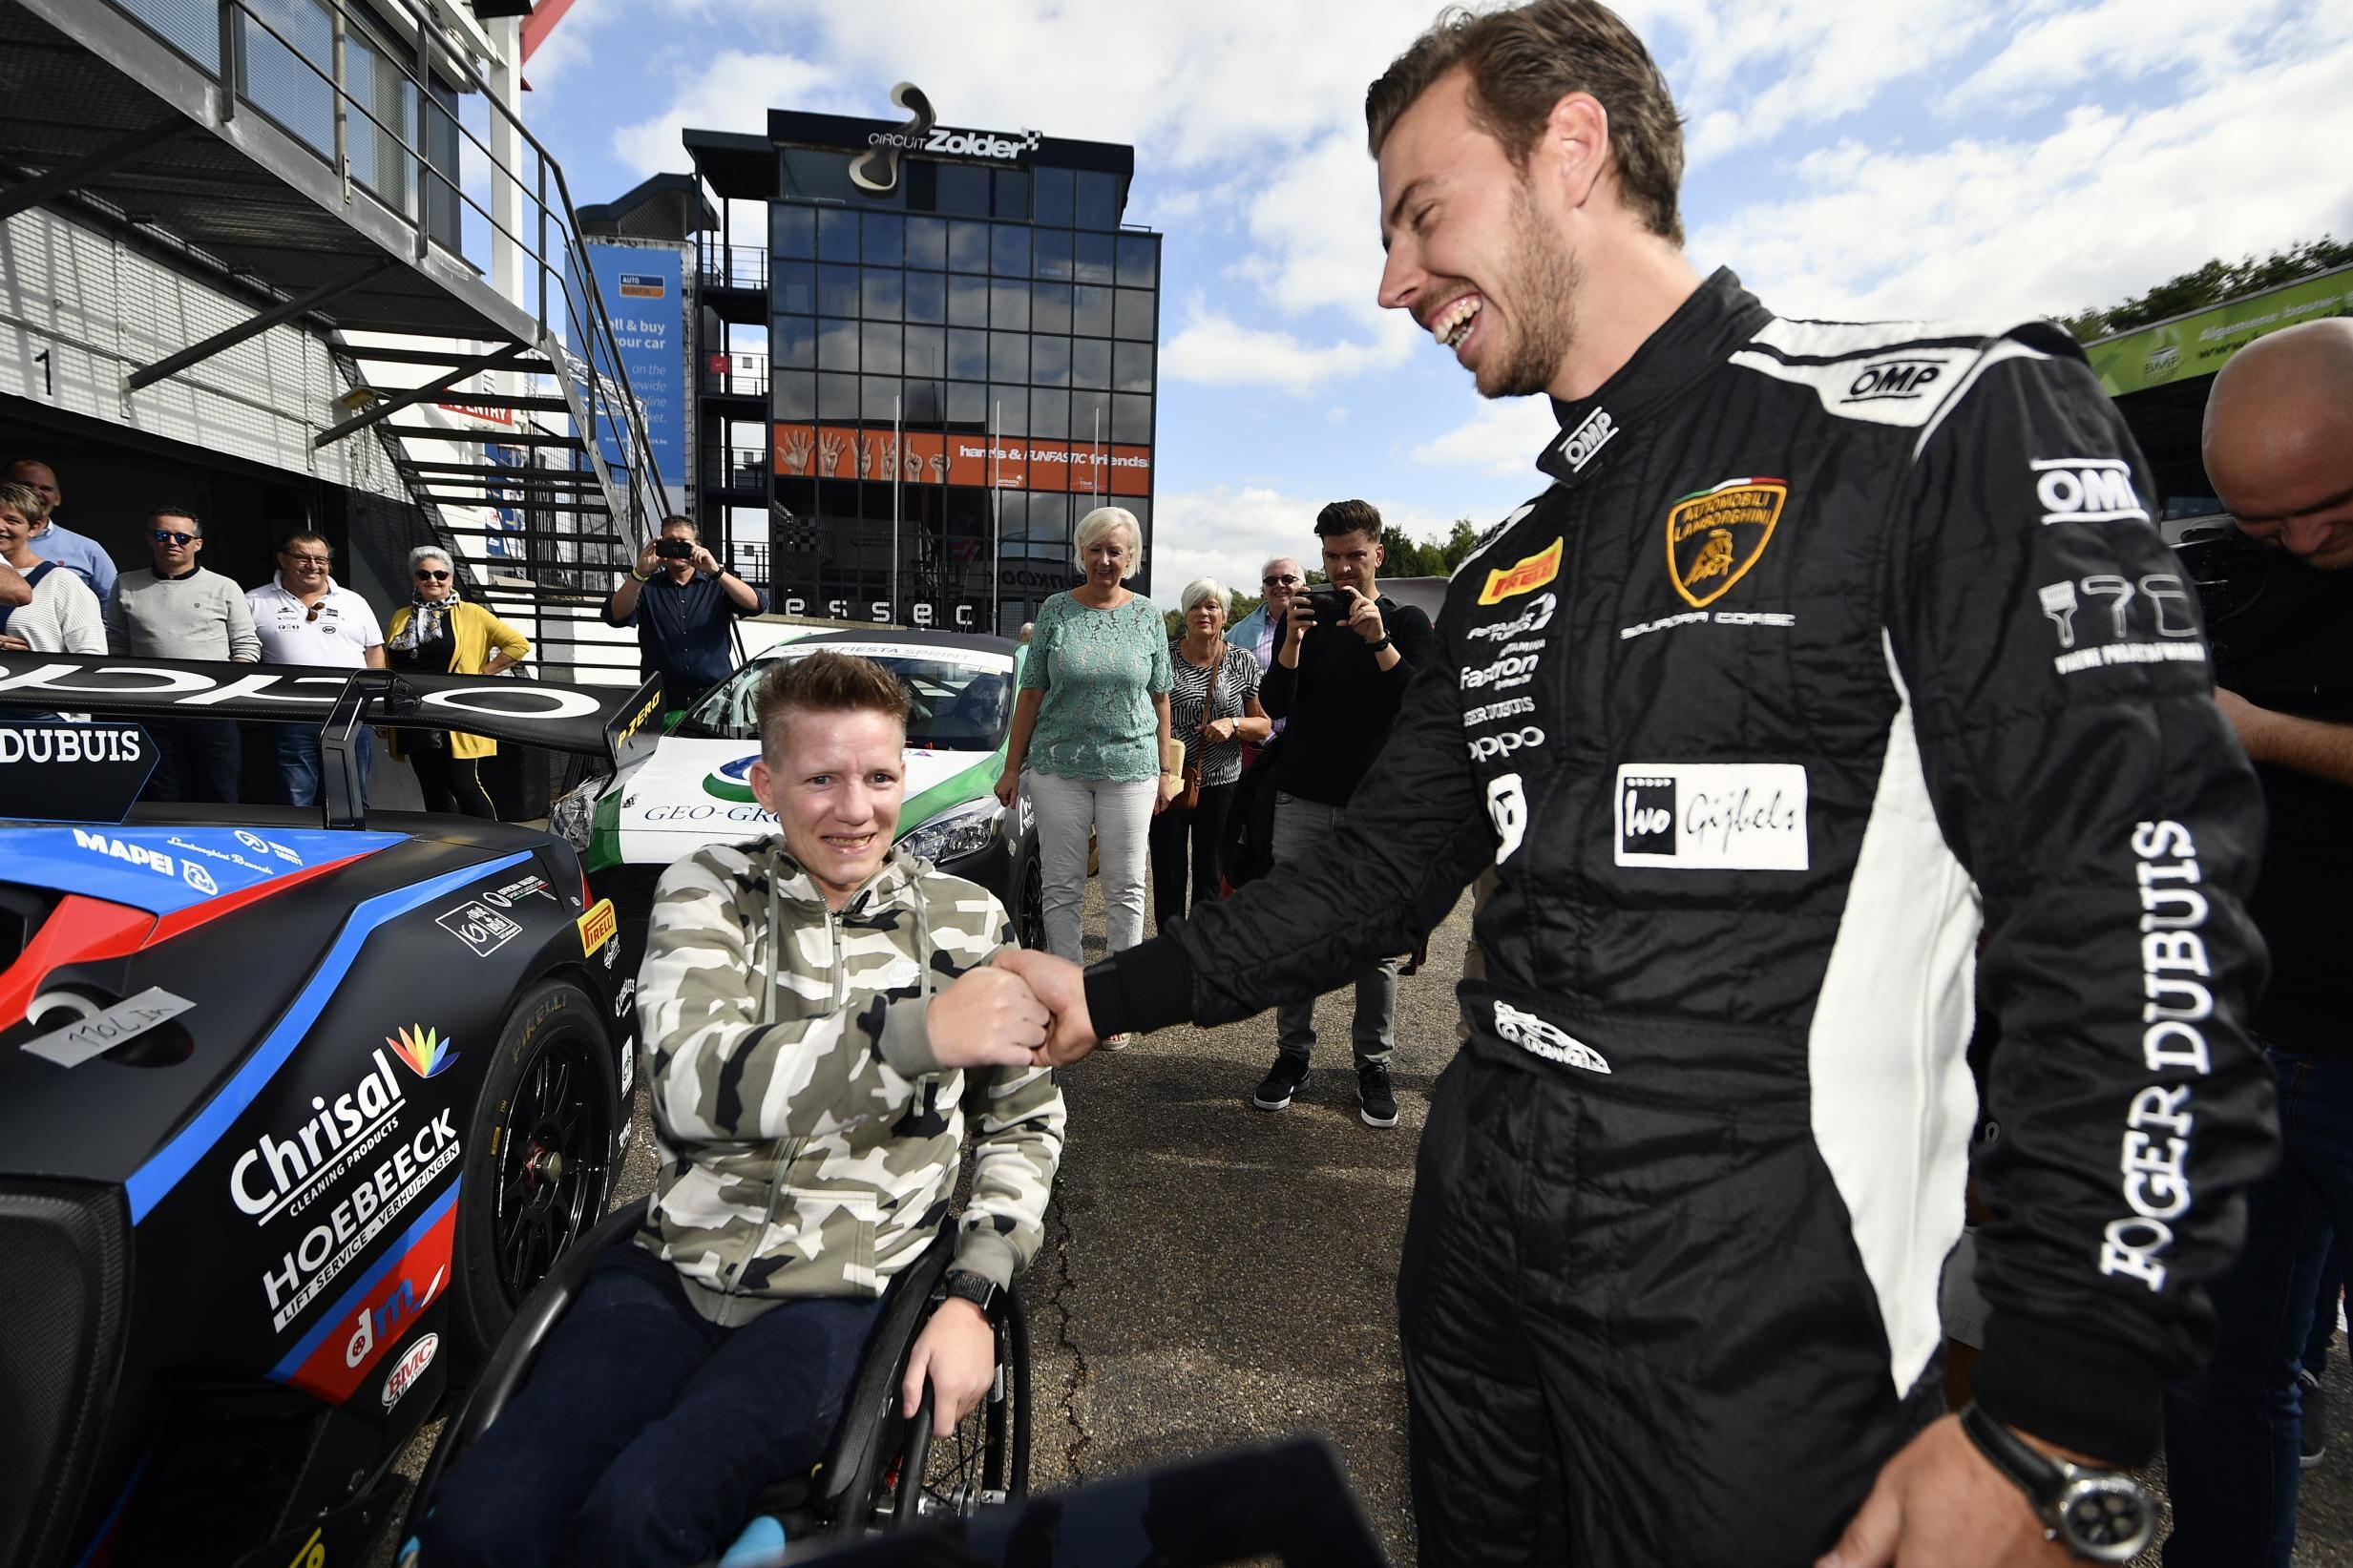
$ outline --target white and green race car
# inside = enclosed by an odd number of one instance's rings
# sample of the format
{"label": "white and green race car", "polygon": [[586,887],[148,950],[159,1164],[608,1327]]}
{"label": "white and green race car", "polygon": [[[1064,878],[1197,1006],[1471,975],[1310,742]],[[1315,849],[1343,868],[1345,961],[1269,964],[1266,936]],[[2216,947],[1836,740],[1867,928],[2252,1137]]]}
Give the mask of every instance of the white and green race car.
{"label": "white and green race car", "polygon": [[746,775],[759,751],[752,708],[760,681],[775,662],[823,648],[872,658],[896,674],[909,689],[907,781],[897,841],[949,873],[985,886],[1006,905],[1022,946],[1043,947],[1034,811],[1024,794],[1011,813],[993,795],[1003,765],[1021,647],[998,638],[916,631],[846,631],[816,634],[773,648],[742,666],[680,715],[647,758],[567,793],[554,805],[550,827],[578,847],[597,894],[613,899],[623,924],[624,957],[635,963],[655,880],[672,862],[706,844],[741,841],[774,830],[775,817],[755,801]]}

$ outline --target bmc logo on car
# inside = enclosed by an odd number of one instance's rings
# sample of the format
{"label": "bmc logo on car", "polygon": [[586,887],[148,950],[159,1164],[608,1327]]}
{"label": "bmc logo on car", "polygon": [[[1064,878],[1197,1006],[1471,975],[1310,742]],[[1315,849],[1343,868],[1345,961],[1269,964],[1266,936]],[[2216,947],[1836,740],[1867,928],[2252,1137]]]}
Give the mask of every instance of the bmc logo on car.
{"label": "bmc logo on car", "polygon": [[437,1351],[438,1334],[427,1333],[402,1354],[387,1374],[381,1397],[383,1408],[389,1411],[430,1367]]}

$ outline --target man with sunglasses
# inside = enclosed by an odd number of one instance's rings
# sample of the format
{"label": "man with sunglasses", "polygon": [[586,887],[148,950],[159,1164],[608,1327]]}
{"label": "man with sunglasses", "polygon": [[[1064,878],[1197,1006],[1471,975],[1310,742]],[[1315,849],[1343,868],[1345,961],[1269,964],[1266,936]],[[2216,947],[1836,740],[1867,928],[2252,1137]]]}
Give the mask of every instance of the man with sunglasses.
{"label": "man with sunglasses", "polygon": [[[288,535],[278,550],[279,572],[271,583],[250,590],[246,596],[265,663],[337,668],[385,668],[384,635],[374,611],[363,596],[332,580],[332,548],[322,534],[305,530]],[[315,805],[319,790],[319,747],[317,732],[306,724],[278,725],[275,740],[280,774],[288,803],[300,806]],[[372,759],[371,735],[364,728],[355,735],[364,798]]]}
{"label": "man with sunglasses", "polygon": [[[148,519],[147,537],[153,567],[122,574],[107,608],[107,641],[116,655],[256,662],[262,652],[245,595],[232,578],[198,565],[204,542],[201,520],[185,506],[158,506]],[[236,803],[239,798],[241,742],[233,721],[178,719],[148,721],[159,754],[147,797],[155,801]]]}
{"label": "man with sunglasses", "polygon": [[[1299,561],[1290,557],[1275,557],[1264,563],[1260,584],[1264,597],[1261,605],[1233,625],[1228,640],[1250,651],[1264,675],[1279,650],[1292,598],[1305,587],[1305,573]],[[1258,746],[1246,748],[1245,763],[1254,759]],[[1276,720],[1271,734],[1282,734],[1285,721]]]}

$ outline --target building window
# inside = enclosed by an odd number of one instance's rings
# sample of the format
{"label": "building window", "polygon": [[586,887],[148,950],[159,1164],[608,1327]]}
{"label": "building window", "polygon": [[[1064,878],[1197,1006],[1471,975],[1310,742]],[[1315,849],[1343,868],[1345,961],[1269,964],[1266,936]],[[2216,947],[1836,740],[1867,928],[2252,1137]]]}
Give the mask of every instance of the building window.
{"label": "building window", "polygon": [[854,371],[858,368],[859,325],[851,320],[824,319],[818,323],[818,367],[823,370]]}
{"label": "building window", "polygon": [[959,221],[950,225],[948,255],[950,271],[985,274],[989,270],[990,224]]}
{"label": "building window", "polygon": [[1033,286],[1033,329],[1041,332],[1066,333],[1071,330],[1072,311],[1072,289],[1067,283],[1040,283]]}
{"label": "building window", "polygon": [[1081,285],[1073,289],[1073,329],[1079,335],[1107,338],[1113,335],[1113,289]]}
{"label": "building window", "polygon": [[1113,385],[1119,392],[1147,394],[1153,391],[1153,370],[1154,349],[1150,343],[1121,342],[1113,346]]}
{"label": "building window", "polygon": [[1117,178],[1107,172],[1076,171],[1075,227],[1105,231],[1117,229],[1119,220],[1119,198]]}
{"label": "building window", "polygon": [[952,325],[984,327],[988,323],[988,285],[984,279],[954,275],[949,278],[949,320]]}
{"label": "building window", "polygon": [[907,264],[911,267],[934,270],[946,270],[948,226],[945,220],[937,218],[910,217],[905,233]]}
{"label": "building window", "polygon": [[817,269],[810,262],[777,261],[772,263],[771,280],[771,307],[777,314],[812,315],[817,311],[815,278]]}
{"label": "building window", "polygon": [[858,418],[858,397],[857,379],[854,374],[821,373],[818,378],[818,418],[830,422],[851,422]]}
{"label": "building window", "polygon": [[910,325],[905,328],[904,346],[905,370],[909,375],[941,377],[947,373],[945,333],[939,326]]}
{"label": "building window", "polygon": [[804,423],[816,418],[816,377],[807,370],[779,370],[771,373],[771,390],[773,416],[776,421],[788,423]]}
{"label": "building window", "polygon": [[1032,380],[1040,386],[1067,387],[1071,379],[1071,343],[1069,339],[1054,335],[1039,335],[1032,338]]}
{"label": "building window", "polygon": [[944,324],[947,318],[947,280],[939,274],[910,272],[905,279],[905,316],[910,323]]}
{"label": "building window", "polygon": [[862,259],[869,264],[899,265],[903,258],[906,220],[895,214],[882,213],[867,213],[862,216],[863,246]]}
{"label": "building window", "polygon": [[1069,396],[1068,392],[1035,389],[1030,394],[1032,435],[1061,439],[1069,436]]}
{"label": "building window", "polygon": [[816,211],[818,260],[855,261],[859,259],[858,213],[829,208]]}
{"label": "building window", "polygon": [[1024,436],[1028,435],[1028,392],[1026,387],[992,384],[988,389],[990,404],[990,417],[998,433],[1004,436]]}
{"label": "building window", "polygon": [[1031,233],[1027,228],[1019,225],[1000,223],[993,227],[991,271],[998,277],[1028,278],[1032,272]]}
{"label": "building window", "polygon": [[1112,399],[1111,440],[1122,445],[1148,445],[1152,437],[1152,401],[1149,397],[1126,394],[1115,394]]}
{"label": "building window", "polygon": [[936,192],[935,210],[943,214],[986,218],[992,209],[989,169],[971,165],[943,163],[935,165]]}
{"label": "building window", "polygon": [[1031,327],[1031,284],[1025,281],[1009,281],[999,279],[991,282],[990,324],[994,328],[1026,331]]}
{"label": "building window", "polygon": [[1154,295],[1146,290],[1122,288],[1116,291],[1116,336],[1124,339],[1149,341],[1153,335],[1154,322]]}
{"label": "building window", "polygon": [[885,323],[866,322],[860,328],[862,353],[859,368],[871,374],[897,375],[902,369],[901,345],[901,327]]}
{"label": "building window", "polygon": [[902,282],[904,275],[894,268],[870,267],[863,272],[861,312],[865,319],[894,322],[900,320],[903,313]]}
{"label": "building window", "polygon": [[1111,345],[1107,342],[1080,339],[1073,342],[1071,385],[1080,388],[1108,388],[1111,382]]}
{"label": "building window", "polygon": [[1124,286],[1157,287],[1158,279],[1159,240],[1153,236],[1122,234],[1117,240],[1117,282]]}
{"label": "building window", "polygon": [[818,312],[824,315],[855,317],[860,311],[861,277],[857,267],[827,265],[818,268]]}
{"label": "building window", "polygon": [[989,380],[999,382],[1026,384],[1029,380],[1029,339],[1023,332],[993,331],[989,335]]}
{"label": "building window", "polygon": [[1114,281],[1116,247],[1115,237],[1105,234],[1082,234],[1074,236],[1074,279],[1081,283],[1111,284]]}
{"label": "building window", "polygon": [[771,358],[776,367],[812,369],[816,362],[816,330],[814,321],[807,317],[778,317],[773,320],[771,327]]}
{"label": "building window", "polygon": [[998,170],[994,178],[995,201],[994,213],[997,218],[1027,221],[1030,217],[1030,184],[1028,173],[1018,170]]}
{"label": "building window", "polygon": [[978,381],[986,379],[988,353],[987,334],[981,330],[957,328],[948,331],[948,375],[951,379]]}
{"label": "building window", "polygon": [[1041,168],[1032,172],[1034,221],[1042,226],[1070,226],[1074,219],[1073,179],[1071,170]]}
{"label": "building window", "polygon": [[813,259],[816,253],[815,212],[810,209],[779,202],[770,205],[771,249],[778,258]]}

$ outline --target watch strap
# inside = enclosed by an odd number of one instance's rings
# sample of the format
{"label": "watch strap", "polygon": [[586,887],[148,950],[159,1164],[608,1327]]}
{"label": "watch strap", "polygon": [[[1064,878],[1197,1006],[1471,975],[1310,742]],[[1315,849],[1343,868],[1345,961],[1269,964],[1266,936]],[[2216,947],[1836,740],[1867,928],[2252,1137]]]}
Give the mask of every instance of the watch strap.
{"label": "watch strap", "polygon": [[1964,1432],[1989,1461],[2026,1493],[2040,1513],[2048,1509],[2055,1503],[2066,1475],[2057,1462],[2032,1447],[1972,1401],[1959,1414]]}
{"label": "watch strap", "polygon": [[1393,647],[1393,638],[1385,634],[1380,639],[1368,645],[1371,651],[1376,654]]}
{"label": "watch strap", "polygon": [[984,1275],[969,1269],[952,1268],[945,1273],[942,1288],[947,1297],[967,1301],[979,1309],[992,1325],[997,1323],[1000,1313],[1004,1292],[995,1282]]}

